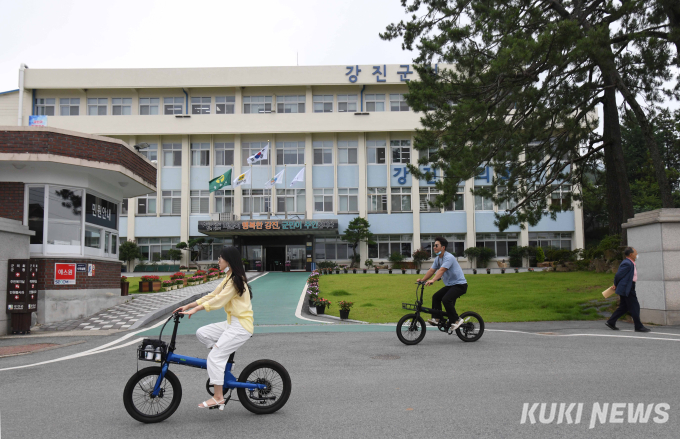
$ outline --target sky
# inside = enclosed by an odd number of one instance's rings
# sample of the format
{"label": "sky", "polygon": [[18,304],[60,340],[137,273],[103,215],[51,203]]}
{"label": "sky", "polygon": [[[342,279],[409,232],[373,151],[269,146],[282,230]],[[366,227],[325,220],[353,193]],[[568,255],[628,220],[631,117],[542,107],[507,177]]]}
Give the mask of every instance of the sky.
{"label": "sky", "polygon": [[0,92],[18,88],[18,69],[22,62],[30,68],[142,68],[272,66],[316,65],[389,64],[410,63],[415,54],[401,50],[401,41],[382,41],[378,35],[390,23],[407,19],[400,0],[344,0],[340,1],[300,0],[215,1],[203,0],[182,1],[122,0],[111,2],[87,0],[0,0]]}

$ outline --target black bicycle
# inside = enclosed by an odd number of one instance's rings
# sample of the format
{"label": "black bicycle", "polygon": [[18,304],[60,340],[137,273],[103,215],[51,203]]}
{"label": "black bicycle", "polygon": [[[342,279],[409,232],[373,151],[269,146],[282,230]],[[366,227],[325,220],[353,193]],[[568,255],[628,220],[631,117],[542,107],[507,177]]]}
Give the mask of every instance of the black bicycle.
{"label": "black bicycle", "polygon": [[[397,324],[396,332],[398,337],[401,342],[407,345],[413,345],[417,344],[424,339],[426,332],[426,325],[420,313],[433,314],[433,309],[429,308],[423,307],[423,295],[426,282],[416,282],[416,304],[402,303],[402,308],[408,310],[415,312],[402,317]],[[474,342],[480,339],[484,331],[484,321],[480,315],[471,311],[467,311],[460,315],[464,322],[455,331],[458,337],[465,342]],[[443,332],[449,332],[452,322],[448,319],[448,315],[444,312],[438,323],[437,329]],[[418,287],[420,287],[420,297],[418,300]]]}

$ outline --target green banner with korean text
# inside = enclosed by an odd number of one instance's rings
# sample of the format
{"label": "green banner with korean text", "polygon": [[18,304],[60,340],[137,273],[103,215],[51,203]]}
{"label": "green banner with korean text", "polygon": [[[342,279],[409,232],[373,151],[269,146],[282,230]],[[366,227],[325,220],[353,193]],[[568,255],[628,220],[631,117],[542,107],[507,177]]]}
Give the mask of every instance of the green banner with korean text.
{"label": "green banner with korean text", "polygon": [[215,178],[209,182],[209,189],[211,193],[222,188],[222,187],[231,185],[231,177],[232,171],[230,168],[227,172],[220,176]]}

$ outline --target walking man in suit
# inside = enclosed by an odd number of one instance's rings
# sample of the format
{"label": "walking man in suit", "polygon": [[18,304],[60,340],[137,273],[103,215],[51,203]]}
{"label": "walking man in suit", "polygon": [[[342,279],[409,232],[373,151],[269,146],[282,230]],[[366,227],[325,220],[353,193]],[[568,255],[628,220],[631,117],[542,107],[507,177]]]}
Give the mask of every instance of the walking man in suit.
{"label": "walking man in suit", "polygon": [[650,329],[643,326],[640,320],[640,307],[636,293],[637,271],[635,262],[638,256],[637,251],[631,247],[627,247],[624,251],[625,258],[621,263],[614,279],[614,287],[615,291],[620,297],[620,304],[605,325],[614,331],[619,329],[616,325],[617,320],[625,314],[629,312],[634,322],[635,332],[650,332]]}

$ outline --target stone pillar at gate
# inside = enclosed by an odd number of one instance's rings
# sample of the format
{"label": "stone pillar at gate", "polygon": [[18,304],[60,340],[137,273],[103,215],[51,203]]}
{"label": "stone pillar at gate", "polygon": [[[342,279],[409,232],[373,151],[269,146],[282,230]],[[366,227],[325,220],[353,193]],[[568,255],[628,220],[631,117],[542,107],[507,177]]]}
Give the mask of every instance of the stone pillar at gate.
{"label": "stone pillar at gate", "polygon": [[675,325],[680,324],[680,209],[675,209],[661,209],[637,214],[621,226],[628,230],[628,244],[636,249],[639,254],[639,258],[636,262],[638,273],[638,280],[636,284],[636,289],[641,307],[641,321],[662,325]]}

